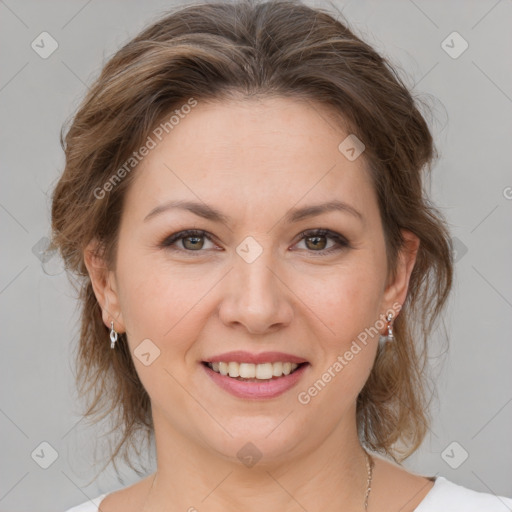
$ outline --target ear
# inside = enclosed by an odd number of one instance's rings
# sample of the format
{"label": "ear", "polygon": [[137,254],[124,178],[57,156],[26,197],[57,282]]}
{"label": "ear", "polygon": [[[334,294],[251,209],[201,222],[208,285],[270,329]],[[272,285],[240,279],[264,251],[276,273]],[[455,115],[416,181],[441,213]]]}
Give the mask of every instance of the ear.
{"label": "ear", "polygon": [[114,323],[114,329],[118,332],[124,332],[125,328],[122,316],[114,271],[108,269],[105,260],[97,253],[98,244],[97,240],[93,240],[88,245],[84,251],[84,262],[88,271],[96,298],[102,310],[102,318],[105,325],[110,329],[112,320]]}
{"label": "ear", "polygon": [[404,239],[404,243],[398,255],[396,274],[392,282],[388,283],[384,293],[384,301],[385,310],[392,309],[396,309],[397,302],[401,307],[406,298],[411,274],[415,264],[420,242],[419,238],[413,233],[407,230],[402,229],[401,232]]}

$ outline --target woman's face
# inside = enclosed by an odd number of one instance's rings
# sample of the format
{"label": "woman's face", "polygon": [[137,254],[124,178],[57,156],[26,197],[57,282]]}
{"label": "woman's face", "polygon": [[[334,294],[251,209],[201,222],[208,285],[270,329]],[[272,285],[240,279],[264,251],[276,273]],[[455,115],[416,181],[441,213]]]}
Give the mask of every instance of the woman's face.
{"label": "woman's face", "polygon": [[[200,102],[143,158],[126,197],[121,221],[116,268],[108,274],[108,286],[94,285],[103,308],[106,326],[114,318],[117,331],[126,331],[136,370],[151,399],[157,439],[165,433],[215,454],[230,458],[256,454],[270,460],[314,449],[334,431],[355,433],[355,404],[372,368],[379,336],[369,333],[385,333],[384,314],[404,301],[414,255],[401,260],[396,280],[387,283],[385,243],[376,197],[362,156],[354,160],[349,139],[339,148],[348,135],[331,121],[321,106],[282,98],[206,104]],[[230,351],[244,351],[256,356],[264,352],[286,353],[268,361],[306,361],[293,375],[246,383],[215,373],[204,365],[218,356]],[[267,370],[279,372],[279,364],[256,369],[262,377]],[[248,356],[234,355],[220,359],[243,362]],[[170,236],[186,230],[197,231],[179,236],[172,241]],[[338,208],[319,208],[338,201]],[[231,384],[239,391],[228,391],[225,386]],[[167,205],[179,202],[191,208]],[[237,364],[228,368],[236,373]]]}

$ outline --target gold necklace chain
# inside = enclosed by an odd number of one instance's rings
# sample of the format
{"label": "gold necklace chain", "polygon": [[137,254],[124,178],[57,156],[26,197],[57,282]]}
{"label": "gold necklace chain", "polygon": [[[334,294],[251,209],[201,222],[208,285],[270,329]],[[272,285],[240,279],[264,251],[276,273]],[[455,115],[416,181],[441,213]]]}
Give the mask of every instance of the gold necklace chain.
{"label": "gold necklace chain", "polygon": [[366,493],[365,491],[364,508],[365,512],[367,511],[368,507],[368,500],[371,489],[371,485],[373,474],[373,470],[374,462],[372,458],[365,449],[366,460],[367,474],[368,475]]}
{"label": "gold necklace chain", "polygon": [[[365,449],[366,462],[367,474],[368,475],[367,482],[367,486],[364,499],[364,508],[365,512],[367,511],[368,507],[368,500],[371,490],[371,485],[373,474],[373,469],[374,463],[373,459]],[[146,501],[153,488],[157,475],[155,471],[155,475],[153,479],[152,484],[147,496]]]}

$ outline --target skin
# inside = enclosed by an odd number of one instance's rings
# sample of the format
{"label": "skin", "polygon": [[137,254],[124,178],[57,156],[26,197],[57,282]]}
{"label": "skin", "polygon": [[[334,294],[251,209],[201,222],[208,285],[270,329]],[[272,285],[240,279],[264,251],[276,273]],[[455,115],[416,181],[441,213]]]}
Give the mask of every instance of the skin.
{"label": "skin", "polygon": [[[407,242],[400,256],[396,278],[391,281],[386,274],[386,251],[378,203],[362,156],[350,162],[337,148],[348,134],[332,122],[321,106],[283,98],[200,103],[143,159],[127,195],[121,221],[116,267],[108,270],[103,262],[92,256],[93,241],[84,254],[106,326],[113,320],[117,332],[126,332],[132,353],[143,340],[150,339],[161,353],[148,367],[133,356],[135,367],[152,403],[157,456],[156,473],[103,499],[101,511],[186,511],[193,507],[201,511],[358,511],[362,510],[367,476],[364,454],[356,430],[356,400],[371,371],[377,348],[377,335],[307,404],[298,403],[297,392],[306,390],[346,351],[361,332],[373,325],[395,304],[403,304],[420,240],[411,233],[403,232]],[[239,348],[252,352],[281,351],[304,357],[311,365],[297,386],[278,397],[261,401],[236,399],[211,382],[200,362],[213,355]],[[432,482],[376,456],[369,510],[412,511],[432,487]],[[171,200],[199,201],[213,206],[232,219],[228,223],[215,222],[175,208],[143,220],[154,207]],[[344,201],[360,212],[363,220],[344,211],[331,211],[287,225],[282,219],[290,209],[336,200]],[[167,236],[186,229],[200,229],[212,234],[215,239],[199,238],[199,249],[194,249],[189,238],[176,241],[173,250],[159,245]],[[298,236],[305,229],[327,228],[345,237],[350,245],[321,257],[336,241],[325,236],[318,239]],[[249,235],[261,246],[262,254],[250,264],[238,255],[235,248]],[[261,459],[250,469],[239,460],[236,453],[250,441],[261,452]]]}

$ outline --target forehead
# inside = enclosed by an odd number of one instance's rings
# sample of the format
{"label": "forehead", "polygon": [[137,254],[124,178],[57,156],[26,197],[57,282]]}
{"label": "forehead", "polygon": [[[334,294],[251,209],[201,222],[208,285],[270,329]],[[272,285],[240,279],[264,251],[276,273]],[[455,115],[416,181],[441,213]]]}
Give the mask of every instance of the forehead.
{"label": "forehead", "polygon": [[142,161],[136,171],[135,179],[127,199],[146,208],[171,199],[197,199],[226,208],[239,206],[245,209],[271,207],[340,199],[367,210],[375,200],[372,184],[363,157],[350,161],[338,148],[349,134],[337,124],[324,106],[307,101],[288,98],[267,98],[262,100],[233,100],[210,103],[199,102],[157,141],[156,145]]}

